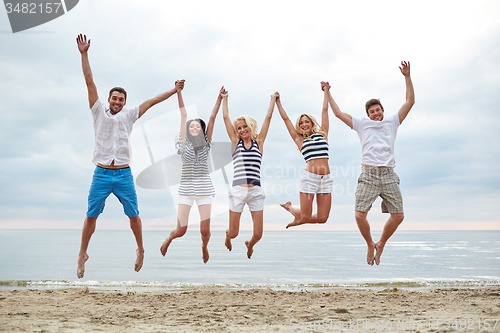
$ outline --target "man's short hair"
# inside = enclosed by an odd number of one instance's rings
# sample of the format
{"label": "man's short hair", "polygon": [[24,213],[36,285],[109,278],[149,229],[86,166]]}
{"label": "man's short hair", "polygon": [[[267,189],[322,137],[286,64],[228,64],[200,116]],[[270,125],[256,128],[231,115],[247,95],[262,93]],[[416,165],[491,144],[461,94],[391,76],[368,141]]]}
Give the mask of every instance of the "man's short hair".
{"label": "man's short hair", "polygon": [[371,106],[376,105],[380,105],[381,109],[384,110],[384,109],[379,99],[371,99],[366,102],[365,107],[366,112],[368,115],[368,110]]}
{"label": "man's short hair", "polygon": [[109,93],[109,97],[111,97],[111,96],[114,91],[124,94],[125,98],[126,101],[127,97],[127,93],[124,88],[120,87],[115,87],[111,89]]}

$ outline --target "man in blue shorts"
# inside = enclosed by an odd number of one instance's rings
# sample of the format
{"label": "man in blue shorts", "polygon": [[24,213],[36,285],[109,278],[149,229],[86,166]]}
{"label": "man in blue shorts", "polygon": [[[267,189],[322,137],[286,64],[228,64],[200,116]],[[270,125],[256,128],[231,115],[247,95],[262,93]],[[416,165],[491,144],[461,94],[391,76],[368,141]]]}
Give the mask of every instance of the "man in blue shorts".
{"label": "man in blue shorts", "polygon": [[[384,118],[384,110],[379,99],[372,99],[367,102],[365,107],[368,118],[354,118],[350,115],[341,111],[330,94],[329,103],[336,117],[343,121],[346,125],[357,132],[361,142],[362,150],[362,172],[358,180],[356,194],[355,216],[358,227],[368,246],[367,263],[372,266],[375,262],[378,266],[382,252],[387,241],[396,230],[404,218],[402,195],[399,186],[399,178],[393,169],[395,165],[394,152],[394,145],[398,128],[408,114],[415,102],[414,91],[410,75],[410,62],[401,62],[400,69],[405,78],[406,90],[406,101],[401,107],[397,114]],[[380,240],[376,244],[372,239],[369,224],[367,220],[367,215],[373,203],[379,195],[382,199],[382,212],[391,214],[384,227]],[[322,85],[328,85],[328,82],[323,82]]]}
{"label": "man in blue shorts", "polygon": [[[129,137],[135,122],[150,108],[154,105],[165,100],[177,92],[175,88],[160,94],[131,109],[125,108],[127,95],[125,89],[118,87],[112,88],[109,94],[107,105],[99,99],[89,62],[88,53],[90,42],[85,36],[80,34],[77,38],[77,43],[82,59],[82,68],[88,91],[88,99],[92,114],[95,136],[95,146],[92,160],[96,167],[89,192],[87,216],[83,225],[81,245],[78,260],[77,276],[82,279],[85,269],[85,263],[88,259],[87,249],[91,237],[95,230],[97,218],[104,208],[106,199],[112,192],[123,205],[124,211],[130,220],[130,226],[134,234],[138,248],[136,249],[137,256],[135,264],[135,271],[139,271],[143,265],[144,251],[142,236],[142,225],[139,213],[136,193],[133,178],[129,166],[130,160]],[[183,86],[183,81],[177,81],[176,85]]]}

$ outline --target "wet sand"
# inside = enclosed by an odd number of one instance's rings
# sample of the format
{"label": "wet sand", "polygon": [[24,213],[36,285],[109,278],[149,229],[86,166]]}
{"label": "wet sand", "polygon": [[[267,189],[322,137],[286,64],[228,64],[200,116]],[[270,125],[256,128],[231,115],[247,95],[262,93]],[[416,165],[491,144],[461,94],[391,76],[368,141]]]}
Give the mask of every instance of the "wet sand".
{"label": "wet sand", "polygon": [[384,290],[358,290],[340,289],[305,291],[275,291],[268,289],[237,290],[213,288],[196,288],[172,291],[111,291],[94,289],[38,290],[0,290],[0,332],[16,332],[20,331],[39,332],[259,332],[337,331],[356,332],[500,332],[500,287],[477,289],[453,289],[411,290],[388,289]]}

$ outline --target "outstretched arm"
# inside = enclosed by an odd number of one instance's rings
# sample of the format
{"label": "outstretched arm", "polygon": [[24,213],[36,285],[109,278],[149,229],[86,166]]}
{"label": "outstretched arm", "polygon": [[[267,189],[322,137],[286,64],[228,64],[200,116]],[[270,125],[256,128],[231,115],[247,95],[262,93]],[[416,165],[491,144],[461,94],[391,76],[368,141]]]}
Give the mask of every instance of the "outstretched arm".
{"label": "outstretched arm", "polygon": [[263,145],[267,135],[275,105],[277,97],[280,94],[274,93],[275,94],[271,95],[271,99],[266,116],[264,120],[260,131],[257,140],[258,146],[259,144],[259,148],[263,153]]}
{"label": "outstretched arm", "polygon": [[322,88],[325,92],[325,95],[327,95],[330,106],[335,116],[345,123],[348,126],[352,129],[353,128],[352,117],[351,115],[346,113],[342,112],[335,101],[331,95],[330,88],[330,86],[328,82],[321,82]]}
{"label": "outstretched arm", "polygon": [[223,117],[226,129],[231,142],[236,144],[239,141],[238,136],[234,128],[230,118],[229,116],[228,105],[228,93],[225,89],[222,94],[223,112]]}
{"label": "outstretched arm", "polygon": [[278,108],[280,115],[285,123],[285,124],[290,135],[300,150],[302,147],[303,140],[299,136],[293,124],[286,113],[281,103],[281,99],[279,93],[277,92],[275,93],[276,97],[276,104]]}
{"label": "outstretched arm", "polygon": [[206,133],[207,139],[210,143],[212,136],[213,130],[216,117],[220,108],[222,100],[222,95],[225,91],[223,86],[220,90],[218,97],[208,122],[207,129]]}
{"label": "outstretched arm", "polygon": [[90,39],[87,41],[86,35],[79,34],[76,39],[78,47],[81,54],[82,60],[82,68],[88,92],[88,99],[90,108],[92,108],[97,100],[98,99],[98,95],[96,86],[93,80],[93,77],[88,57],[88,50],[90,47]]}
{"label": "outstretched arm", "polygon": [[[167,99],[171,96],[177,92],[177,87],[172,88],[172,89],[158,95],[141,103],[139,107],[139,118],[150,108],[155,105]],[[184,80],[180,80],[178,81],[182,91],[182,89],[184,85]]]}
{"label": "outstretched arm", "polygon": [[186,132],[187,112],[183,101],[182,94],[181,92],[184,86],[183,81],[181,85],[181,81],[176,81],[175,83],[175,87],[177,95],[181,118],[180,129],[180,134],[183,142],[186,136]]}
{"label": "outstretched arm", "polygon": [[399,68],[404,76],[405,77],[406,91],[406,100],[398,112],[400,122],[401,124],[408,114],[415,102],[415,99],[413,85],[411,80],[410,71],[410,62],[402,61]]}
{"label": "outstretched arm", "polygon": [[[322,89],[324,92],[324,99],[322,109],[322,117],[321,130],[325,132],[327,137],[328,136],[329,128],[329,121],[328,108],[329,98],[327,89],[324,89],[324,87],[322,84]],[[324,139],[327,140],[327,138]]]}

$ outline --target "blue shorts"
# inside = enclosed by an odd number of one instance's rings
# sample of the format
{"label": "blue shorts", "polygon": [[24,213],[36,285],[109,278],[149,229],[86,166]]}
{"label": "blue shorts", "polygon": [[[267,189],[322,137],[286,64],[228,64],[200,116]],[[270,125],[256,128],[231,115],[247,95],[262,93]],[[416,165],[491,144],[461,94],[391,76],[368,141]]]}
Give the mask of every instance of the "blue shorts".
{"label": "blue shorts", "polygon": [[94,172],[91,186],[89,192],[87,217],[96,217],[103,212],[106,198],[112,193],[119,199],[123,206],[125,214],[129,217],[135,217],[139,215],[137,197],[132,174],[130,168],[118,169],[105,169],[97,166]]}

